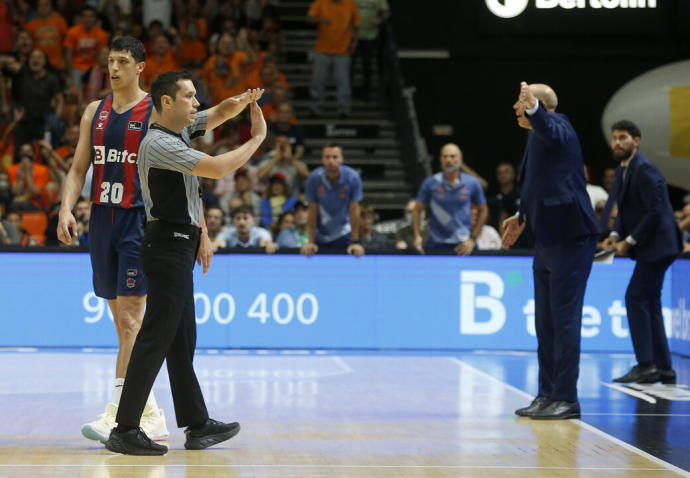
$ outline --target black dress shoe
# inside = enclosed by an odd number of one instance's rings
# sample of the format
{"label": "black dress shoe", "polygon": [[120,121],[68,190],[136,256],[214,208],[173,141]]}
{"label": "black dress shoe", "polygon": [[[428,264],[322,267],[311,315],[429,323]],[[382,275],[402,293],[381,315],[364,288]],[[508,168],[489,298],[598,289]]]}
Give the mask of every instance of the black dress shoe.
{"label": "black dress shoe", "polygon": [[581,414],[580,407],[578,402],[570,402],[558,400],[559,401],[554,401],[546,407],[529,415],[530,418],[540,420],[547,420],[570,419],[580,418]]}
{"label": "black dress shoe", "polygon": [[535,412],[540,410],[544,408],[552,403],[550,399],[544,396],[537,396],[532,402],[529,406],[516,410],[515,414],[522,417],[529,416]]}
{"label": "black dress shoe", "polygon": [[670,367],[667,368],[658,368],[658,372],[659,378],[662,384],[676,384],[676,372]]}
{"label": "black dress shoe", "polygon": [[240,430],[240,426],[237,422],[229,423],[225,423],[210,419],[201,427],[193,429],[190,427],[185,432],[186,436],[186,440],[184,445],[186,449],[192,449],[197,450],[204,449],[227,440],[236,435]]}
{"label": "black dress shoe", "polygon": [[626,374],[620,377],[613,379],[613,382],[622,383],[653,383],[659,380],[658,370],[655,364],[651,364],[649,365],[636,365]]}
{"label": "black dress shoe", "polygon": [[160,445],[149,439],[145,433],[139,428],[123,432],[117,432],[115,428],[112,429],[108,439],[105,443],[105,447],[112,452],[131,455],[164,455],[168,450],[167,446]]}

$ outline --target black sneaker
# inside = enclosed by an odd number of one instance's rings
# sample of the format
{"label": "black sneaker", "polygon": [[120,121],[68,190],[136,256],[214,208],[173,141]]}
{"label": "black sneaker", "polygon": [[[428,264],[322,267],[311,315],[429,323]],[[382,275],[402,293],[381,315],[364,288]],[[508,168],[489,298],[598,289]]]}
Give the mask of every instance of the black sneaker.
{"label": "black sneaker", "polygon": [[186,440],[184,445],[186,449],[190,449],[197,450],[204,449],[227,440],[235,436],[240,430],[240,426],[238,422],[229,423],[225,423],[210,419],[199,429],[194,429],[188,428],[185,432]]}
{"label": "black sneaker", "polygon": [[167,446],[160,445],[152,441],[140,428],[134,429],[124,432],[117,432],[115,428],[111,430],[108,440],[105,443],[105,447],[112,452],[131,455],[164,455],[168,450]]}

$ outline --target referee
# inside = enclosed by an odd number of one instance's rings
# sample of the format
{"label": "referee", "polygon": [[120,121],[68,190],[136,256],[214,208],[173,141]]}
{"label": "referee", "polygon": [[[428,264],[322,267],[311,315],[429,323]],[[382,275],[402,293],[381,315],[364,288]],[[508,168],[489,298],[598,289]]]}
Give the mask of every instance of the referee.
{"label": "referee", "polygon": [[[211,246],[203,218],[201,190],[197,176],[219,178],[241,167],[259,147],[266,135],[266,124],[257,102],[264,90],[249,90],[238,97],[230,98],[207,111],[197,112],[198,103],[191,75],[183,71],[173,71],[158,76],[151,86],[151,95],[159,120],[152,125],[139,147],[138,169],[146,211],[147,223],[140,253],[140,260],[149,285],[145,316],[132,351],[116,419],[117,427],[113,428],[105,445],[108,450],[119,453],[137,455],[163,455],[169,449],[152,441],[138,426],[150,390],[165,358],[166,359],[178,427],[187,427],[185,449],[202,449],[229,439],[239,432],[239,423],[224,423],[210,419],[193,367],[196,338],[196,328],[193,289],[193,269],[195,260],[204,262],[204,273],[210,264]],[[251,117],[251,139],[236,150],[213,157],[191,148],[191,139],[201,136],[244,108],[250,103]]]}

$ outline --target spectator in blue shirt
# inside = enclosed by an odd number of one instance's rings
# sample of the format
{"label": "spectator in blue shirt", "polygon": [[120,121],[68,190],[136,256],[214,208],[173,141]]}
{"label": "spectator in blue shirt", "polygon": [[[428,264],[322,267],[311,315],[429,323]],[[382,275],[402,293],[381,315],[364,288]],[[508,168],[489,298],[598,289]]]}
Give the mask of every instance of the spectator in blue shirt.
{"label": "spectator in blue shirt", "polygon": [[278,249],[278,245],[273,242],[270,232],[262,228],[254,226],[255,221],[252,207],[247,205],[243,205],[234,210],[232,219],[234,227],[223,231],[216,238],[225,242],[226,247],[240,247],[244,248],[253,247],[263,247],[269,254],[273,253]]}
{"label": "spectator in blue shirt", "polygon": [[362,199],[362,183],[359,174],[350,167],[343,165],[343,157],[342,148],[334,143],[324,146],[322,153],[322,166],[314,170],[306,180],[305,197],[309,204],[307,228],[310,241],[302,247],[302,253],[309,257],[318,251],[319,247],[332,248],[347,247],[347,253],[356,256],[364,255],[364,249],[359,240],[359,226],[360,210],[359,203]]}
{"label": "spectator in blue shirt", "polygon": [[[423,211],[427,211],[430,229],[429,237],[425,246],[427,250],[453,250],[460,255],[468,255],[476,248],[476,238],[480,235],[488,216],[488,209],[481,185],[475,177],[461,172],[462,160],[462,152],[456,144],[448,143],[441,150],[440,160],[442,171],[426,178],[419,189],[416,206],[413,215],[414,244],[416,249],[423,254],[420,220]],[[472,226],[471,215],[471,204],[478,206],[477,221]]]}

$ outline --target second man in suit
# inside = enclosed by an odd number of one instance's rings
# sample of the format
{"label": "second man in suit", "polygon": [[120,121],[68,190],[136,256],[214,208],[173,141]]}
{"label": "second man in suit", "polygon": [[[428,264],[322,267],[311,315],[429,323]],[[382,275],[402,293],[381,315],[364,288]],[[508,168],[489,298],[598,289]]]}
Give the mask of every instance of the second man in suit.
{"label": "second man in suit", "polygon": [[620,120],[613,125],[611,144],[614,159],[620,162],[610,194],[618,206],[618,215],[611,234],[604,244],[604,248],[616,248],[618,255],[628,255],[637,261],[626,292],[626,307],[631,337],[638,364],[623,376],[616,378],[613,382],[664,383],[676,383],[676,375],[671,366],[671,359],[661,310],[661,291],[665,273],[681,250],[682,238],[671,205],[665,180],[659,169],[638,152],[641,136],[640,128],[629,120]]}
{"label": "second man in suit", "polygon": [[521,165],[520,180],[521,199],[518,213],[504,221],[503,248],[513,245],[528,223],[535,237],[533,269],[535,296],[535,324],[538,343],[539,387],[537,396],[530,405],[516,411],[516,415],[539,419],[566,419],[580,417],[580,408],[577,396],[583,299],[596,245],[598,230],[586,190],[583,159],[579,140],[567,116],[555,112],[558,102],[556,94],[548,85],[521,83],[519,98],[513,106],[519,126],[531,130]]}

